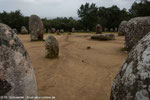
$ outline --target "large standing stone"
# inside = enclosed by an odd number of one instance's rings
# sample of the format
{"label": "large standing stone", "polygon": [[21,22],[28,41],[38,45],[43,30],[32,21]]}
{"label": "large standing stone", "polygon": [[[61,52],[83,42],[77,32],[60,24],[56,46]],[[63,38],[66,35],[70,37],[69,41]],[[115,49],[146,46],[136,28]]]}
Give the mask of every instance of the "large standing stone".
{"label": "large standing stone", "polygon": [[[0,23],[0,96],[22,96],[26,97],[27,96],[37,96],[37,90],[35,77],[33,68],[31,64],[29,56],[23,45],[13,30],[8,26],[4,24]],[[26,100],[28,99],[23,99]]]}
{"label": "large standing stone", "polygon": [[101,34],[102,32],[102,26],[99,24],[97,24],[96,29],[96,34]]}
{"label": "large standing stone", "polygon": [[115,35],[113,34],[102,34],[98,35],[95,35],[91,36],[91,39],[100,40],[115,40]]}
{"label": "large standing stone", "polygon": [[125,46],[128,50],[129,51],[131,50],[133,46],[137,44],[139,40],[143,37],[149,32],[150,32],[150,17],[136,17],[138,18],[134,18],[129,21],[128,21],[126,30],[125,39]]}
{"label": "large standing stone", "polygon": [[124,36],[127,23],[127,21],[122,21],[119,26],[118,32],[118,36]]}
{"label": "large standing stone", "polygon": [[30,33],[30,37],[32,41],[43,40],[43,36],[44,30],[43,22],[41,20],[39,16],[35,15],[31,15],[29,21],[29,27]]}
{"label": "large standing stone", "polygon": [[49,58],[54,58],[58,56],[59,54],[59,46],[57,41],[55,37],[51,35],[48,35],[46,38],[46,45],[45,43],[46,51],[46,57]]}
{"label": "large standing stone", "polygon": [[112,85],[111,95],[110,99],[113,100],[149,100],[150,98],[150,33],[149,33],[141,40],[139,42],[131,51],[128,56],[126,60],[123,64],[119,72],[115,78]]}
{"label": "large standing stone", "polygon": [[25,26],[22,26],[21,29],[21,34],[28,34],[28,31]]}

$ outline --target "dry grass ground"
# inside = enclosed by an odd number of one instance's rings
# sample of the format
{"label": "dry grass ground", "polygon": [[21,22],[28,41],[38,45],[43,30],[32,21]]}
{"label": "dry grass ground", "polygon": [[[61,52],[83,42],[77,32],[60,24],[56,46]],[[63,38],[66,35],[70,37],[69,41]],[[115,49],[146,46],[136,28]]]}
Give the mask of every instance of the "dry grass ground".
{"label": "dry grass ground", "polygon": [[[44,41],[40,42],[31,42],[30,39],[29,35],[19,35],[19,37],[22,41],[30,56],[35,72],[37,81],[38,89],[39,96],[56,96],[56,100],[109,100],[110,93],[111,89],[111,84],[121,65],[125,59],[127,55],[126,53],[120,51],[121,47],[122,49],[124,45],[124,37],[116,37],[116,40],[108,41],[97,41],[91,40],[89,36],[92,34],[83,34],[77,33],[69,36],[67,35],[55,36],[59,42],[60,50],[59,58],[53,59],[49,59],[45,58],[45,49],[44,45],[45,45]],[[87,49],[87,45],[91,47],[91,49]]]}

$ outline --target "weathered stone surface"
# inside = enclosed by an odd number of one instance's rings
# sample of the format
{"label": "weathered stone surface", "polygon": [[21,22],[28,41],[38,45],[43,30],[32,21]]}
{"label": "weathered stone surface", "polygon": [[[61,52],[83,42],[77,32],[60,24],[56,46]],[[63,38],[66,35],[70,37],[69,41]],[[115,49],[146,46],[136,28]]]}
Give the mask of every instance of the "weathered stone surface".
{"label": "weathered stone surface", "polygon": [[17,35],[18,33],[17,29],[13,28],[13,30]]}
{"label": "weathered stone surface", "polygon": [[46,45],[45,43],[46,51],[46,57],[49,58],[53,58],[58,57],[59,53],[59,46],[57,41],[55,37],[51,35],[48,35],[46,38]]}
{"label": "weathered stone surface", "polygon": [[136,17],[138,18],[134,18],[128,21],[126,30],[125,39],[125,46],[128,50],[129,51],[131,50],[133,46],[137,44],[139,40],[143,38],[149,31],[150,33],[150,17]]}
{"label": "weathered stone surface", "polygon": [[29,21],[29,25],[30,35],[31,41],[43,40],[43,36],[44,30],[43,22],[41,20],[39,16],[35,15],[31,15]]}
{"label": "weathered stone surface", "polygon": [[124,36],[126,27],[127,25],[127,21],[122,21],[119,26],[118,32],[118,36]]}
{"label": "weathered stone surface", "polygon": [[97,24],[96,29],[96,34],[101,34],[102,32],[102,26],[99,24]]}
{"label": "weathered stone surface", "polygon": [[22,26],[21,29],[21,34],[28,34],[28,31],[25,26]]}
{"label": "weathered stone surface", "polygon": [[[0,23],[0,96],[37,96],[37,90],[35,77],[33,68],[31,64],[29,56],[23,45],[13,30],[8,26],[4,24]],[[28,99],[23,99],[26,100]]]}
{"label": "weathered stone surface", "polygon": [[139,41],[139,43],[135,46],[133,48],[126,59],[126,60],[123,64],[119,72],[115,78],[112,85],[111,96],[111,100],[149,100],[150,98],[150,33],[143,38],[143,39]]}
{"label": "weathered stone surface", "polygon": [[91,36],[91,39],[100,40],[115,40],[115,35],[113,34],[102,34],[98,35],[95,35]]}

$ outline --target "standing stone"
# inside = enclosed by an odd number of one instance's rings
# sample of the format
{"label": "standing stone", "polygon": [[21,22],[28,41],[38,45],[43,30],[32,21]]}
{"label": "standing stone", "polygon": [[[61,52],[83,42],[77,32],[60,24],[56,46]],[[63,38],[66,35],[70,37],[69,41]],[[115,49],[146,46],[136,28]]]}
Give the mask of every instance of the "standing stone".
{"label": "standing stone", "polygon": [[59,28],[56,32],[57,35],[61,35],[59,30]]}
{"label": "standing stone", "polygon": [[31,41],[43,40],[43,36],[44,30],[43,22],[41,20],[39,16],[35,15],[31,15],[29,21],[29,25],[30,35]]}
{"label": "standing stone", "polygon": [[21,29],[21,34],[28,34],[28,31],[25,26],[22,26]]}
{"label": "standing stone", "polygon": [[72,28],[72,33],[76,32],[75,31],[75,28]]}
{"label": "standing stone", "polygon": [[64,33],[64,30],[62,29],[61,28],[60,33]]}
{"label": "standing stone", "polygon": [[115,32],[119,31],[118,30],[118,28],[115,28]]}
{"label": "standing stone", "polygon": [[57,41],[55,37],[51,35],[48,35],[46,38],[46,45],[45,43],[46,51],[46,57],[49,58],[53,58],[58,57],[59,53],[59,46]]}
{"label": "standing stone", "polygon": [[117,75],[114,80],[112,86],[111,95],[110,100],[149,100],[150,98],[150,54],[149,56],[150,52],[150,33],[143,38],[143,39],[139,41],[139,43],[135,46],[134,47],[129,54],[126,60],[123,64]]}
{"label": "standing stone", "polygon": [[133,46],[137,44],[139,40],[143,38],[149,31],[150,33],[150,17],[136,17],[138,18],[134,18],[128,21],[126,30],[125,39],[125,46],[129,52],[131,50]]}
{"label": "standing stone", "polygon": [[122,21],[119,26],[118,32],[118,36],[124,36],[126,27],[127,25],[127,21]]}
{"label": "standing stone", "polygon": [[54,29],[53,27],[51,30],[51,33],[55,33],[56,31],[55,27]]}
{"label": "standing stone", "polygon": [[[29,56],[23,45],[19,39],[16,33],[8,26],[4,24],[0,23],[0,96],[25,96],[23,97],[30,96],[37,96],[37,90],[35,77],[33,68],[31,64]],[[25,98],[24,100],[29,100]]]}
{"label": "standing stone", "polygon": [[18,33],[17,29],[13,28],[13,30],[17,35]]}
{"label": "standing stone", "polygon": [[112,28],[110,28],[110,32],[114,32],[114,29]]}
{"label": "standing stone", "polygon": [[99,24],[97,24],[96,29],[96,34],[101,34],[102,32],[102,26]]}

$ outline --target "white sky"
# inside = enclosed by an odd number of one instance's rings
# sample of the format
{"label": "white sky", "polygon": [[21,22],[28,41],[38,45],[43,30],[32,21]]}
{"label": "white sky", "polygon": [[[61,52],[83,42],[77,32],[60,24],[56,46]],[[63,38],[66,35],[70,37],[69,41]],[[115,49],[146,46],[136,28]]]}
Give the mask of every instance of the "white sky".
{"label": "white sky", "polygon": [[77,13],[77,9],[79,9],[81,5],[81,4],[85,4],[86,2],[91,3],[96,3],[96,4],[99,8],[100,6],[111,7],[112,5],[116,5],[120,8],[122,9],[123,8],[129,9],[130,8],[132,4],[135,0],[0,0],[0,12],[5,11],[9,11],[7,12],[18,10],[22,10],[20,11],[24,14],[22,15],[30,16],[31,14],[35,14],[41,16],[39,17],[44,17],[53,18],[58,16],[59,17],[70,17],[70,16],[74,17],[78,17]]}

